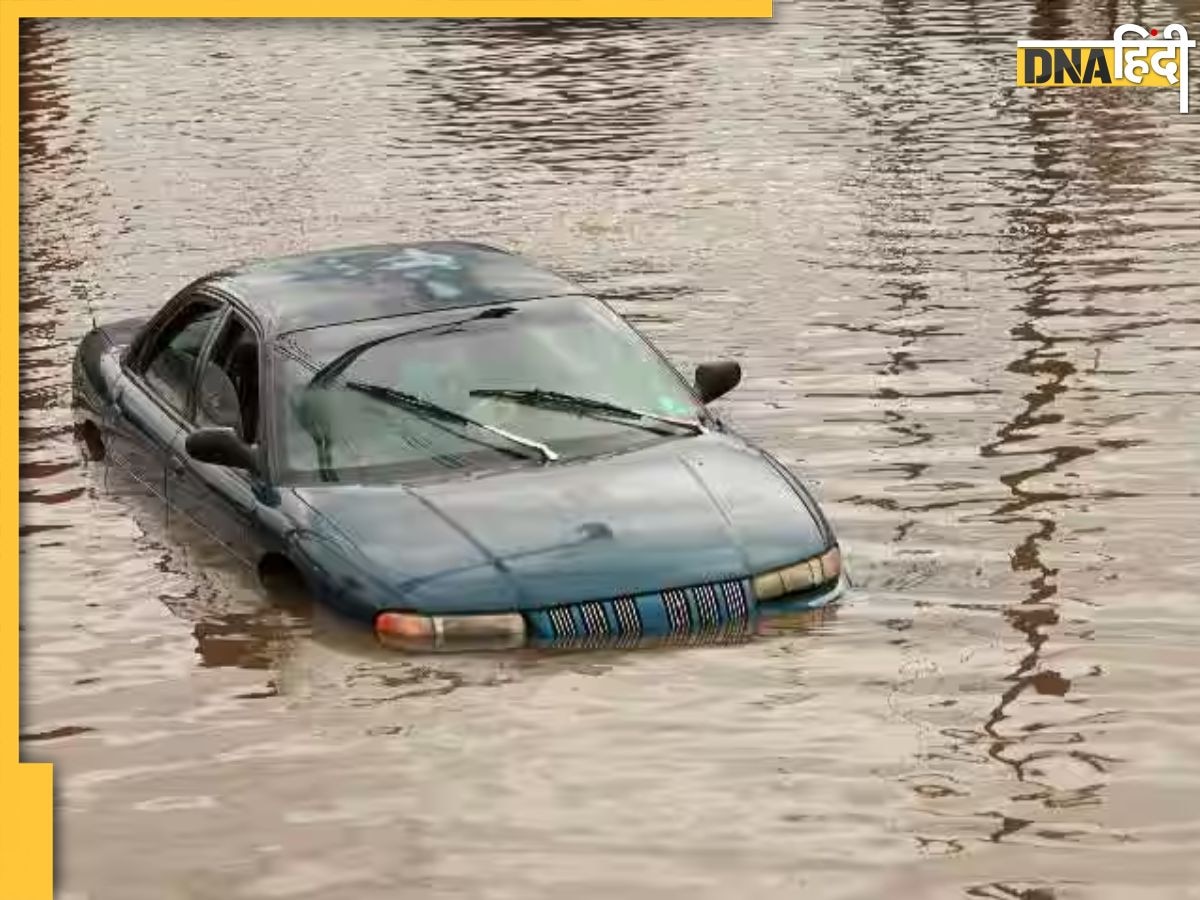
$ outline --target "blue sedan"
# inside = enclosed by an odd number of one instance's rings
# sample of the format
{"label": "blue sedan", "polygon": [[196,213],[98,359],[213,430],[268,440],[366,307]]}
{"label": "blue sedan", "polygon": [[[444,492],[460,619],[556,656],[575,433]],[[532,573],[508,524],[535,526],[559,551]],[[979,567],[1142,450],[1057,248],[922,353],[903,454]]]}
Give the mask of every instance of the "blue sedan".
{"label": "blue sedan", "polygon": [[382,642],[409,650],[608,643],[745,631],[762,613],[820,607],[840,597],[846,587],[837,540],[814,499],[782,464],[732,431],[706,405],[738,384],[741,368],[729,361],[700,365],[689,384],[650,344],[607,306],[570,283],[508,252],[470,242],[433,242],[348,248],[263,261],[210,274],[188,285],[151,318],[101,324],[83,338],[74,362],[75,428],[87,455],[119,467],[273,583],[296,583],[318,601],[371,625]]}

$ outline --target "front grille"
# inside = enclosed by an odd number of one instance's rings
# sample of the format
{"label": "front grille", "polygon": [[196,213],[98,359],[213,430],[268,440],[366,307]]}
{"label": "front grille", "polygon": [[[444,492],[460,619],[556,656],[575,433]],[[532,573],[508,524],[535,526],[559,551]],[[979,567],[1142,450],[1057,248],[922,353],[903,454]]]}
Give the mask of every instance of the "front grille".
{"label": "front grille", "polygon": [[646,638],[693,638],[701,640],[744,632],[750,619],[750,589],[748,580],[731,580],[683,588],[574,604],[565,604],[526,613],[530,636],[536,640],[577,645],[630,645]]}

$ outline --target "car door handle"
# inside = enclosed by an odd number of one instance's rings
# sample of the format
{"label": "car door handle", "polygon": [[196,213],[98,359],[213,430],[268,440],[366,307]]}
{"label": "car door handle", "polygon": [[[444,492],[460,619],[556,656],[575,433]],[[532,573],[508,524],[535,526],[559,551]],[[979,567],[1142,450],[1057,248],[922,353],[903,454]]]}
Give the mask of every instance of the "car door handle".
{"label": "car door handle", "polygon": [[179,456],[174,456],[170,458],[169,467],[172,474],[178,477],[183,476],[186,470],[186,466],[183,460]]}

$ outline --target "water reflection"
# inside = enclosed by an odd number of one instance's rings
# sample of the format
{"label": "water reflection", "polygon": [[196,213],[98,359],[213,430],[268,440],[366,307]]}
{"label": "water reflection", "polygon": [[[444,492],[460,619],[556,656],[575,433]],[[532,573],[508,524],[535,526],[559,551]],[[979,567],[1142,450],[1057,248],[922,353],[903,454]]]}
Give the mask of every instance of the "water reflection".
{"label": "water reflection", "polygon": [[253,613],[249,614],[230,614],[201,620],[194,625],[193,632],[198,652],[205,666],[232,666],[251,669],[267,669],[277,665],[286,652],[287,645],[298,637],[295,630],[289,628],[275,616]]}
{"label": "water reflection", "polygon": [[1019,884],[999,882],[990,883],[968,887],[965,892],[967,897],[979,900],[1055,900],[1059,896],[1053,888],[1042,886],[1023,886]]}
{"label": "water reflection", "polygon": [[517,175],[533,166],[543,166],[561,178],[584,168],[618,172],[623,164],[643,161],[654,147],[667,154],[671,150],[667,126],[672,105],[681,102],[676,86],[689,67],[689,47],[660,24],[636,21],[517,21],[441,21],[429,24],[421,60],[407,72],[437,139],[467,147],[469,153],[499,153],[496,165],[517,165]]}
{"label": "water reflection", "polygon": [[[1142,179],[1140,152],[1123,150],[1133,120],[1125,108],[1125,96],[1109,102],[1067,105],[1049,93],[1035,93],[1028,103],[1022,143],[1030,149],[1032,175],[1014,188],[1016,195],[1008,211],[1022,299],[1015,307],[1019,317],[1009,332],[1020,352],[1005,368],[1032,383],[1011,418],[997,429],[996,439],[980,446],[980,456],[1007,464],[999,479],[1009,494],[992,513],[998,522],[1023,524],[1027,530],[1011,552],[1011,570],[1026,579],[1026,597],[1003,611],[1004,619],[1023,636],[1028,648],[1006,679],[1009,683],[982,725],[990,739],[989,756],[1011,768],[1018,782],[1044,780],[1044,760],[1057,755],[1084,762],[1099,773],[1107,773],[1111,760],[1080,749],[1024,749],[1025,742],[1039,737],[1040,728],[1014,728],[1012,707],[1029,694],[1066,698],[1074,681],[1044,664],[1043,654],[1061,623],[1059,569],[1046,561],[1046,554],[1064,540],[1061,507],[1078,497],[1078,491],[1046,487],[1047,482],[1060,483],[1100,448],[1057,440],[1073,406],[1071,392],[1078,389],[1081,374],[1074,360],[1078,340],[1059,335],[1063,316],[1092,315],[1087,275],[1080,271],[1080,253],[1103,259],[1096,276],[1119,275],[1128,270],[1130,257],[1110,253],[1112,237],[1129,233],[1120,207],[1129,194],[1116,186]],[[1064,40],[1083,29],[1114,28],[1115,3],[1107,11],[1107,23],[1080,21],[1067,3],[1037,2],[1032,10],[1030,34],[1045,41]],[[997,842],[1031,825],[1031,820],[1003,816],[991,838]],[[1029,797],[1053,806],[1059,793],[1050,785]],[[1090,210],[1088,229],[1079,231],[1070,227],[1080,207]],[[1118,335],[1103,331],[1086,339],[1091,345],[1119,339]],[[1081,311],[1066,305],[1071,296],[1083,294],[1085,305]],[[1084,788],[1090,802],[1095,802],[1103,785],[1093,784]]]}
{"label": "water reflection", "polygon": [[19,64],[21,75],[18,89],[19,103],[19,144],[23,163],[32,163],[50,157],[48,137],[54,136],[54,124],[61,124],[67,115],[65,90],[61,82],[62,65],[68,61],[65,35],[51,31],[48,22],[24,18],[19,21]]}

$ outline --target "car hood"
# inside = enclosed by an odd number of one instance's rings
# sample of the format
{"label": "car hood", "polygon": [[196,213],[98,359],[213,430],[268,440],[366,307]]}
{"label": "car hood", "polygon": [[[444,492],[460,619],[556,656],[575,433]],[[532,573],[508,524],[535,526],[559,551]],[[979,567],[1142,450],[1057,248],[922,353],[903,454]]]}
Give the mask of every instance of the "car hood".
{"label": "car hood", "polygon": [[374,590],[361,601],[375,610],[394,606],[432,612],[526,609],[639,593],[746,576],[821,553],[830,539],[814,503],[761,454],[731,436],[714,433],[661,443],[622,455],[417,485],[375,486],[325,485],[292,489],[313,512],[313,523],[341,535],[340,545],[351,548]]}

